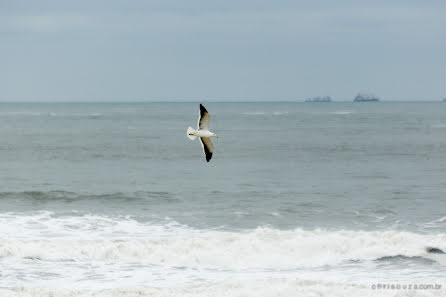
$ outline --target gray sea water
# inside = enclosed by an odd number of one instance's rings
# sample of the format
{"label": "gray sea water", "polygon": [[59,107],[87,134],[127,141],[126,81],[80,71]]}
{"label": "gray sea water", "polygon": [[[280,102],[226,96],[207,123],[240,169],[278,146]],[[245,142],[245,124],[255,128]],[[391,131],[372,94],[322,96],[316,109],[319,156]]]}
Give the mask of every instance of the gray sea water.
{"label": "gray sea water", "polygon": [[[4,294],[42,294],[41,290],[85,290],[69,292],[70,296],[79,296],[90,290],[118,290],[123,297],[128,288],[144,290],[141,294],[168,288],[173,295],[195,295],[232,296],[239,293],[245,296],[282,292],[288,297],[313,290],[316,283],[322,295],[394,294],[388,291],[372,291],[371,286],[377,283],[433,283],[446,285],[446,258],[441,254],[428,254],[426,248],[435,247],[446,251],[446,105],[441,103],[204,103],[211,115],[211,128],[220,138],[213,139],[215,150],[212,162],[206,163],[199,141],[190,141],[186,136],[187,126],[196,127],[199,103],[90,103],[0,104],[0,287],[7,288]],[[424,290],[425,296],[439,296],[444,290]],[[246,291],[234,293],[233,281]],[[104,296],[113,296],[114,292],[104,291]],[[344,285],[353,286],[347,294]],[[276,289],[268,293],[267,287]]]}

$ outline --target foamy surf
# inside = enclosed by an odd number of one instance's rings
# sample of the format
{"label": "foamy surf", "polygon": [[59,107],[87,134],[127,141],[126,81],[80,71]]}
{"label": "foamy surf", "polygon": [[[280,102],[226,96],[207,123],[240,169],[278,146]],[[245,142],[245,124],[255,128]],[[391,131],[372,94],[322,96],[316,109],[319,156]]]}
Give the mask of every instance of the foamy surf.
{"label": "foamy surf", "polygon": [[197,231],[167,218],[160,219],[156,222],[140,222],[129,216],[115,216],[115,217],[78,213],[78,215],[57,216],[54,212],[46,211],[38,211],[26,214],[10,212],[0,214],[0,238],[36,240],[42,239],[46,240],[51,239],[81,239],[85,240],[92,239],[115,239],[138,238],[160,238],[168,236],[173,236],[180,237],[189,235]]}
{"label": "foamy surf", "polygon": [[[259,228],[237,232],[194,229],[169,220],[164,223],[140,222],[128,217],[110,217],[91,215],[56,217],[51,212],[40,212],[29,216],[12,214],[3,214],[0,218],[1,231],[0,258],[36,259],[50,261],[111,260],[119,260],[145,264],[193,267],[197,268],[206,267],[228,269],[293,269],[307,267],[320,267],[328,265],[336,265],[349,261],[371,261],[385,257],[397,256],[414,257],[427,257],[426,247],[434,247],[446,251],[446,234],[436,234],[424,235],[410,232],[396,231],[378,231],[370,232],[341,230],[337,231],[296,229],[292,230],[281,230],[270,228]],[[436,262],[443,263],[444,255],[436,255]]]}
{"label": "foamy surf", "polygon": [[[267,297],[277,296],[298,297],[326,296],[335,297],[355,297],[359,296],[372,297],[389,297],[393,296],[404,297],[411,297],[415,296],[424,297],[437,297],[446,296],[446,290],[442,289],[403,289],[397,290],[393,289],[372,289],[371,285],[367,286],[350,284],[340,284],[328,282],[299,280],[270,279],[257,281],[243,282],[236,280],[210,284],[200,284],[178,285],[170,287],[152,288],[126,288],[95,290],[70,289],[64,288],[57,289],[49,288],[28,288],[20,287],[5,289],[0,289],[1,296],[8,297],[33,297],[40,296],[77,297],[103,297],[118,296],[122,297],[145,296],[166,296],[199,297],[203,296],[224,297],[244,296]],[[426,280],[423,282],[412,283],[411,285],[423,286],[433,284],[436,280]],[[408,285],[401,282],[400,286]]]}

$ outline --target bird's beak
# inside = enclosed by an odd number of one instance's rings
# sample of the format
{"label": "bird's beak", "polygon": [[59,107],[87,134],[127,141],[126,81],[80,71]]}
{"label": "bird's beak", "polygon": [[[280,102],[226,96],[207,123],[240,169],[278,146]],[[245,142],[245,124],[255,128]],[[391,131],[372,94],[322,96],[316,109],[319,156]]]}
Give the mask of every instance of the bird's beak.
{"label": "bird's beak", "polygon": [[216,135],[215,137],[218,138],[220,137]]}

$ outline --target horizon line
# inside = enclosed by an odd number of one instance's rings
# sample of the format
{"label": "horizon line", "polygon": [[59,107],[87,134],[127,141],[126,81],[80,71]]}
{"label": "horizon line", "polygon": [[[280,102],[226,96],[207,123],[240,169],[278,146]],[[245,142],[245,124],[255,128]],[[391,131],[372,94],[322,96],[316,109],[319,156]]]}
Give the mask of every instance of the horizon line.
{"label": "horizon line", "polygon": [[[347,99],[333,100],[330,102],[305,102],[305,99],[288,100],[284,99],[269,99],[263,100],[259,99],[251,100],[211,100],[207,99],[199,100],[190,100],[171,99],[167,100],[75,100],[38,100],[34,101],[26,100],[19,100],[15,101],[5,100],[0,100],[0,104],[22,104],[58,103],[62,104],[85,103],[125,103],[129,104],[142,103],[198,103],[202,102],[219,103],[328,103],[362,103],[360,102],[354,102],[353,99]],[[413,100],[409,99],[391,100],[381,100],[374,103],[409,102],[444,102],[446,98],[445,99],[441,99]]]}

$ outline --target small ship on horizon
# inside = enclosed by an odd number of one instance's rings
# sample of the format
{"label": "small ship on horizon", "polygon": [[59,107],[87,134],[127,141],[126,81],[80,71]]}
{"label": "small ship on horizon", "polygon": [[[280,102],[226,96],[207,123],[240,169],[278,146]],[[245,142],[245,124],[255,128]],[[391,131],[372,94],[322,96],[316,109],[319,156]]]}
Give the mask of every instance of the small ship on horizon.
{"label": "small ship on horizon", "polygon": [[364,94],[358,93],[354,99],[353,102],[377,102],[381,100],[376,96],[372,94]]}

